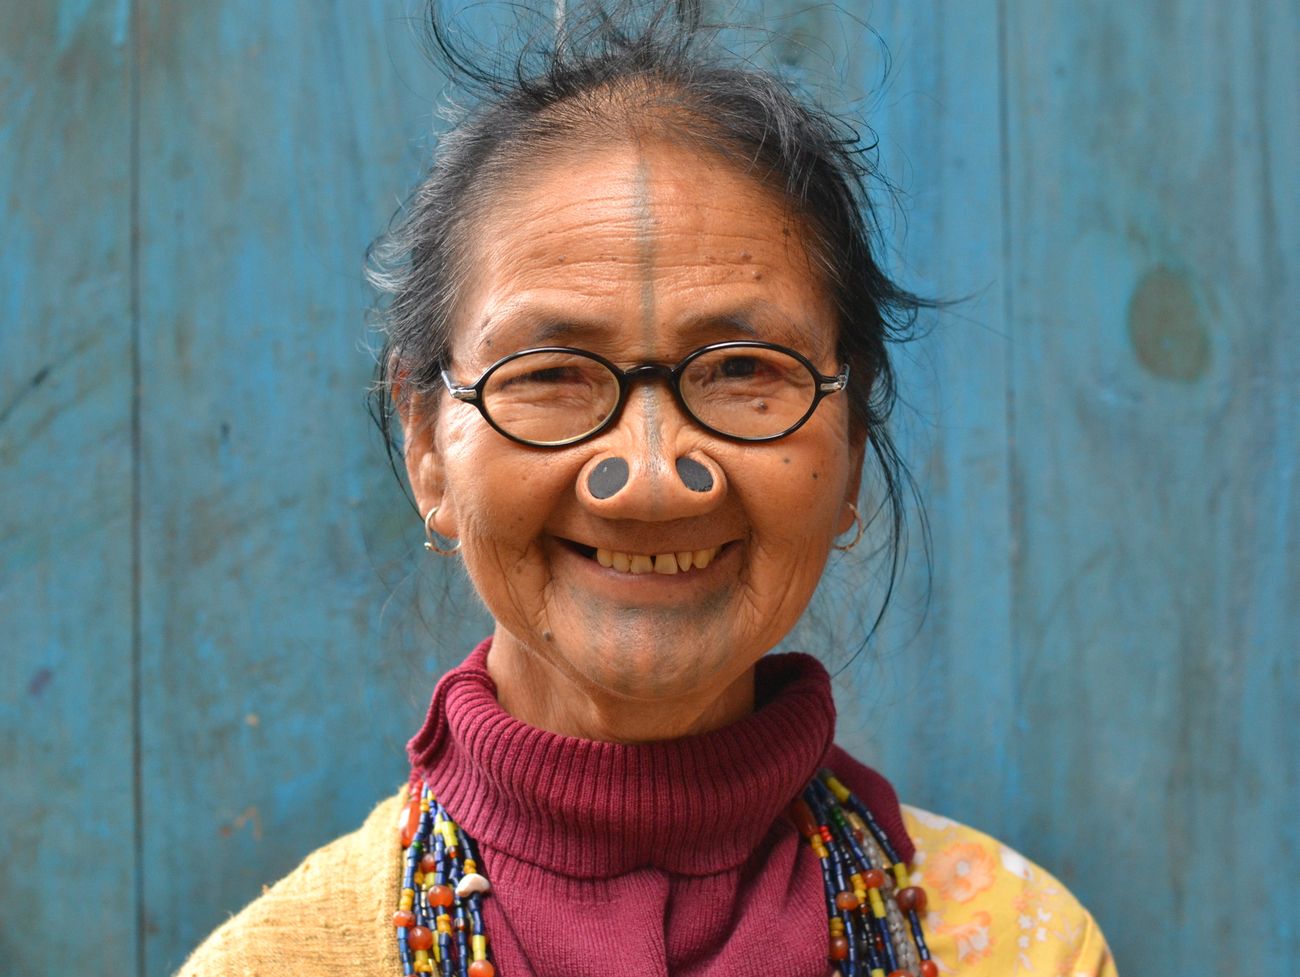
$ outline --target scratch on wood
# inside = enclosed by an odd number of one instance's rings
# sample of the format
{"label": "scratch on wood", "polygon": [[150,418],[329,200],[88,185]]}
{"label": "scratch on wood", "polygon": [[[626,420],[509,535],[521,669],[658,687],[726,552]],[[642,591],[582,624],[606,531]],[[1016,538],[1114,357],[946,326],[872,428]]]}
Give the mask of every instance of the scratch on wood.
{"label": "scratch on wood", "polygon": [[0,411],[0,425],[3,425],[21,402],[44,383],[52,371],[52,365],[45,365],[35,373],[24,387],[18,391]]}

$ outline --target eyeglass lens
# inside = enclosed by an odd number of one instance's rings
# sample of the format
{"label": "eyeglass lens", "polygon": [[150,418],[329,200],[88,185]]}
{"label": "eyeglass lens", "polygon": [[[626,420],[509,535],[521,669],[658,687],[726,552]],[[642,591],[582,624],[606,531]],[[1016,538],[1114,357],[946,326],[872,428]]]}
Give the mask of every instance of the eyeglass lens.
{"label": "eyeglass lens", "polygon": [[[574,352],[538,351],[502,363],[488,377],[482,393],[482,405],[496,425],[512,436],[535,444],[556,444],[576,440],[602,426],[617,407],[620,393],[619,379],[601,362]],[[817,381],[806,365],[780,350],[758,347],[711,349],[689,361],[680,378],[681,397],[690,413],[703,425],[723,435],[747,439],[759,439],[781,435],[801,421],[817,397]]]}

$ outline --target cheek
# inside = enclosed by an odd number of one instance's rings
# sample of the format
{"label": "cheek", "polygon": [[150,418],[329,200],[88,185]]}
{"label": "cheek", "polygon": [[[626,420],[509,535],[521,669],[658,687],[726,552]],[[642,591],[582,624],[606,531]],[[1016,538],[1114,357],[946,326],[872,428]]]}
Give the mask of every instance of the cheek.
{"label": "cheek", "polygon": [[775,445],[778,456],[756,480],[767,500],[764,507],[778,512],[798,535],[800,530],[815,531],[823,524],[830,527],[837,520],[848,489],[850,474],[849,452],[843,443],[827,440],[822,443],[813,442],[806,445]]}
{"label": "cheek", "polygon": [[533,545],[541,528],[571,492],[573,474],[560,458],[527,450],[500,437],[477,418],[458,419],[445,425],[439,436],[446,469],[446,497],[456,518],[456,527],[466,551],[467,562],[474,563],[474,553],[481,553],[483,559],[514,562]]}
{"label": "cheek", "polygon": [[440,454],[444,460],[445,476],[445,503],[453,513],[463,548],[467,551],[475,548],[482,537],[499,519],[500,500],[485,488],[501,482],[494,470],[500,466],[500,458],[492,452],[490,443],[485,443],[481,432],[459,418],[447,420],[439,430]]}
{"label": "cheek", "polygon": [[773,462],[753,471],[749,482],[754,548],[748,581],[762,602],[772,602],[786,609],[798,604],[798,612],[819,579],[840,525],[849,481],[850,461],[844,443],[831,439],[803,444],[776,445]]}

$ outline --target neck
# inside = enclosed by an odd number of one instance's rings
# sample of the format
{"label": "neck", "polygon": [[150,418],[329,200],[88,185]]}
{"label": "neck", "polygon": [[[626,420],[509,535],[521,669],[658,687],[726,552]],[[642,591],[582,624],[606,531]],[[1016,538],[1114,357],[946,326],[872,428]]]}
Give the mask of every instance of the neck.
{"label": "neck", "polygon": [[754,710],[754,666],[732,681],[708,688],[694,688],[680,695],[638,699],[634,695],[614,693],[575,676],[517,642],[498,627],[487,661],[487,669],[496,686],[499,705],[515,719],[541,730],[588,740],[621,743],[645,743],[702,734],[738,721]]}

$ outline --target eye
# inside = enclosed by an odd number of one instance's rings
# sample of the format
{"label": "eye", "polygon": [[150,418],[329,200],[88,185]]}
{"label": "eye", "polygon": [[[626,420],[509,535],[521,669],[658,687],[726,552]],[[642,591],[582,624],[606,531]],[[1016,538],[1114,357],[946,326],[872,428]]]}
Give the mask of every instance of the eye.
{"label": "eye", "polygon": [[688,383],[701,389],[727,390],[752,389],[759,386],[782,382],[798,364],[781,354],[764,350],[760,351],[721,351],[703,356],[691,365],[687,377]]}
{"label": "eye", "polygon": [[515,386],[532,384],[541,385],[555,385],[569,383],[586,383],[588,379],[580,368],[573,366],[552,366],[536,368],[502,377],[497,389],[505,390]]}
{"label": "eye", "polygon": [[731,355],[717,365],[717,373],[720,378],[727,379],[750,379],[760,377],[770,371],[770,365],[763,362],[755,356],[743,355]]}

